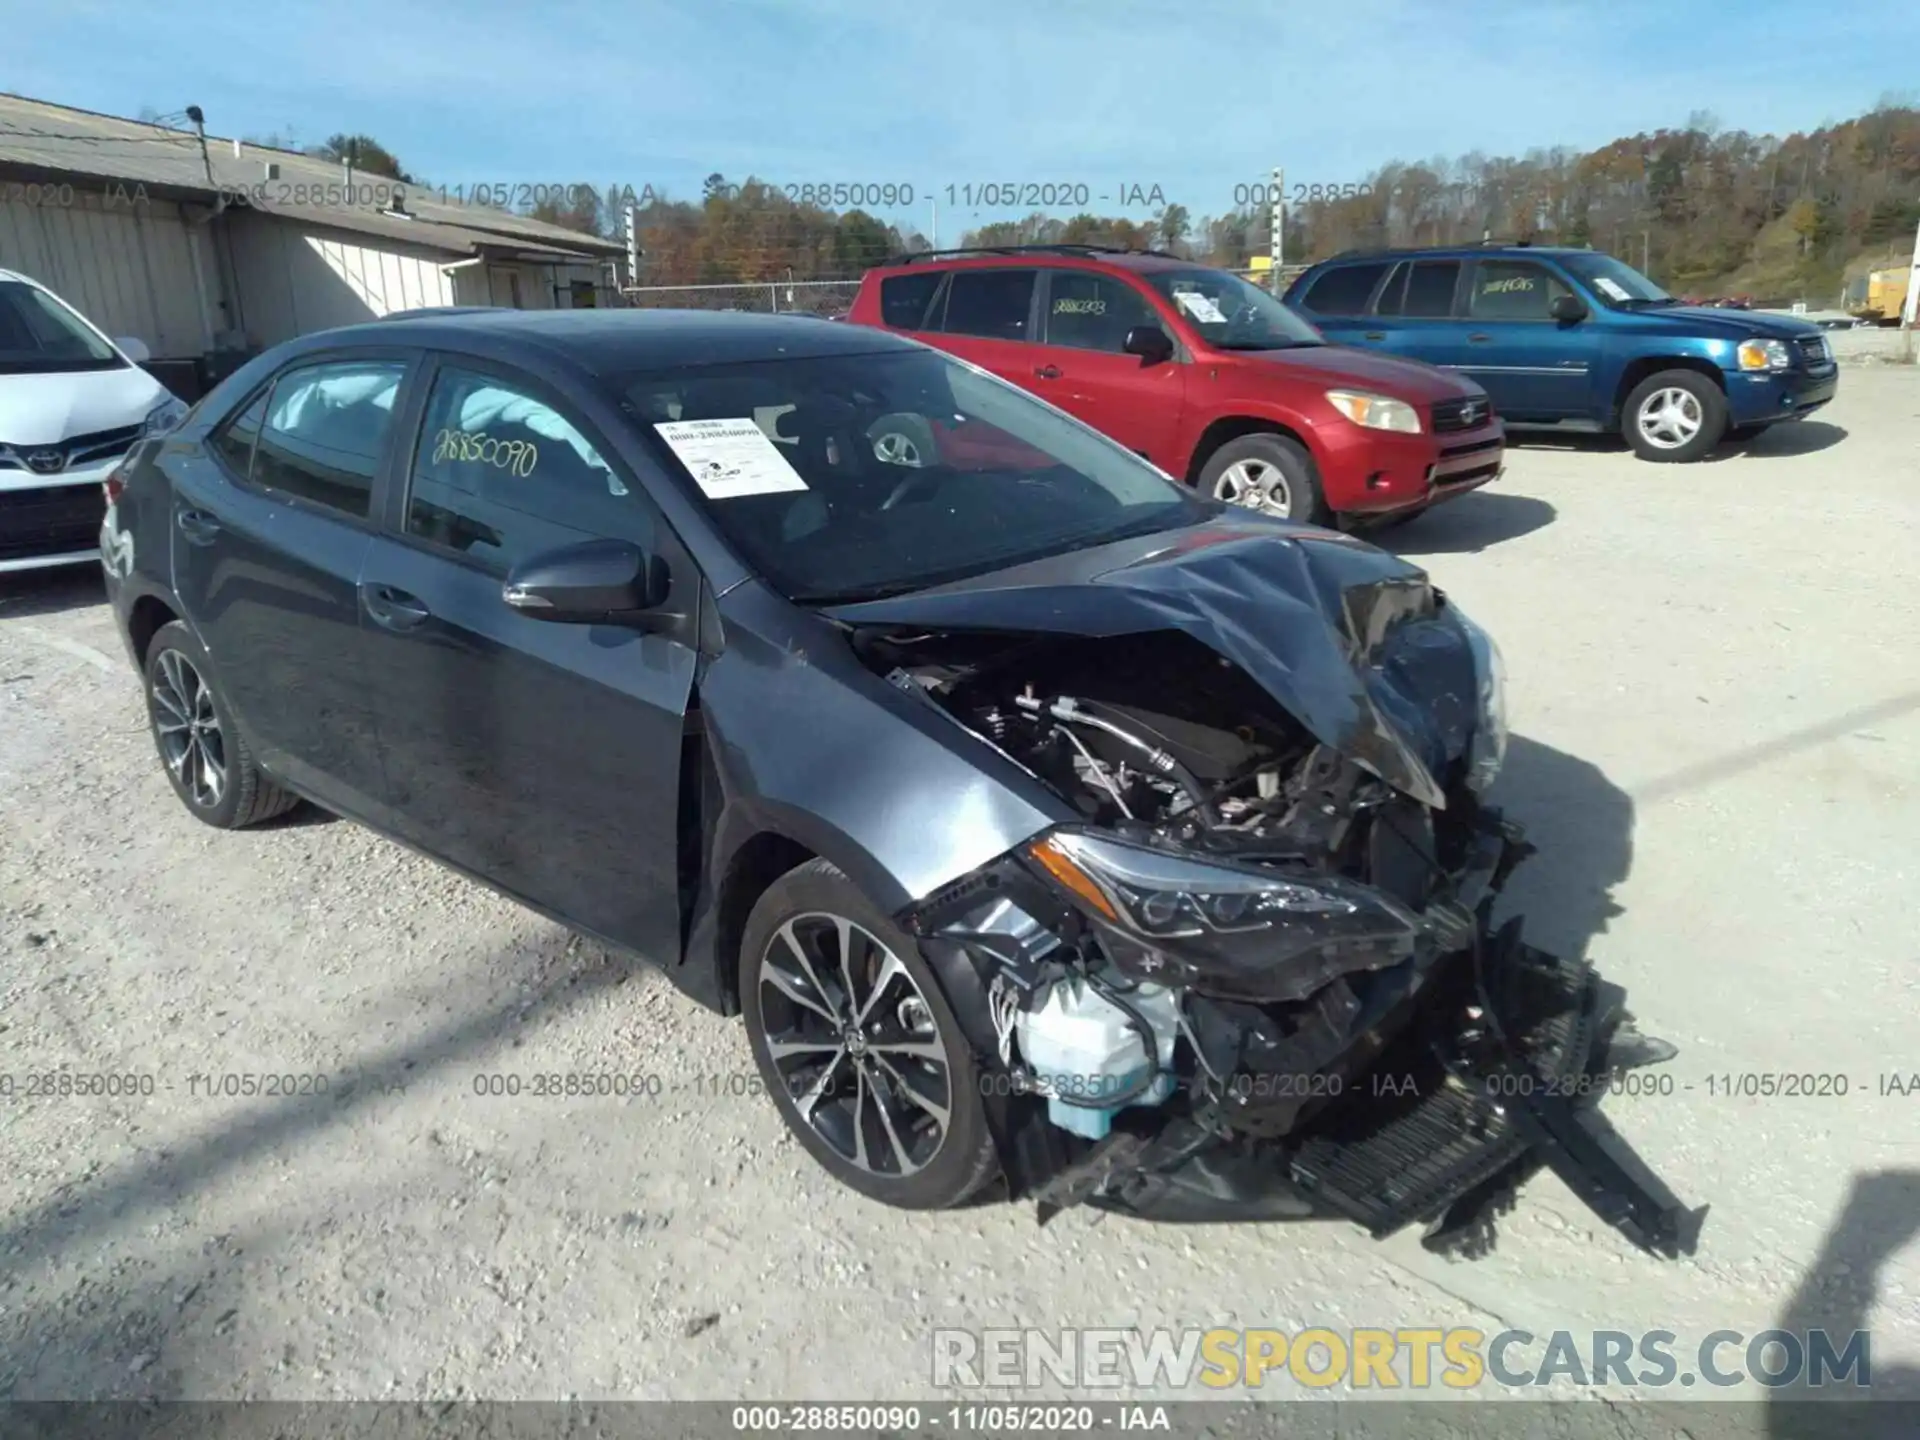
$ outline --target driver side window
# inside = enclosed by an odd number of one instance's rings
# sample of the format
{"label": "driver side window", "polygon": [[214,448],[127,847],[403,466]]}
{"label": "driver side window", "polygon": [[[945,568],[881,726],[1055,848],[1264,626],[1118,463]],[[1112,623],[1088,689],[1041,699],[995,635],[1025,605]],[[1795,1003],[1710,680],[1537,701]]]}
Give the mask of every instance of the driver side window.
{"label": "driver side window", "polygon": [[436,375],[413,462],[405,523],[406,533],[442,548],[477,558],[502,573],[533,553],[587,539],[627,539],[650,551],[655,545],[655,517],[650,501],[609,463],[571,420],[529,386],[496,375],[443,366]]}
{"label": "driver side window", "polygon": [[1543,321],[1550,319],[1552,301],[1559,296],[1572,292],[1543,266],[1534,263],[1503,260],[1486,260],[1478,263],[1470,289],[1469,314],[1471,318],[1484,320]]}

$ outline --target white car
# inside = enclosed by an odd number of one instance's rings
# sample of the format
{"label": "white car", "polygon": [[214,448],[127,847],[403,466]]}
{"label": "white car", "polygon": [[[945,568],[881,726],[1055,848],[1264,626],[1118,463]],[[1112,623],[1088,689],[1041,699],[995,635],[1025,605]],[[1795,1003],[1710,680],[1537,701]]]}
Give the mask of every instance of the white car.
{"label": "white car", "polygon": [[112,341],[55,294],[27,276],[0,269],[0,572],[100,561],[99,536],[106,503],[102,482],[139,439],[173,428],[189,408],[137,364],[148,352],[140,340]]}

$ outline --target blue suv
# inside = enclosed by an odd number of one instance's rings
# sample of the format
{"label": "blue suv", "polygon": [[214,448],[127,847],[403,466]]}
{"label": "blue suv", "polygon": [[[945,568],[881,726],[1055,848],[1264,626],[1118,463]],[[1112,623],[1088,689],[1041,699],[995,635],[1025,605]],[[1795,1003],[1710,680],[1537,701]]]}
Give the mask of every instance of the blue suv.
{"label": "blue suv", "polygon": [[1463,372],[1485,388],[1510,426],[1622,433],[1642,459],[1682,463],[1702,458],[1724,438],[1747,439],[1777,421],[1800,419],[1834,398],[1838,374],[1829,342],[1817,325],[1788,316],[1685,306],[1646,277],[1615,258],[1591,249],[1484,244],[1460,247],[1346,253],[1311,267],[1297,278],[1284,298],[1335,342],[1384,351]]}

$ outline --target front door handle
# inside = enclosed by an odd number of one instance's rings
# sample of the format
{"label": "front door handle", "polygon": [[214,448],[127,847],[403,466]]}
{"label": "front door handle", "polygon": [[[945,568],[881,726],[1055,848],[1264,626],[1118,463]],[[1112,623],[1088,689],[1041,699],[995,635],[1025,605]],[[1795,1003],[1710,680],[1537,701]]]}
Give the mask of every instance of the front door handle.
{"label": "front door handle", "polygon": [[1482,333],[1472,333],[1467,336],[1468,343],[1478,344],[1491,342],[1493,338],[1490,334]]}
{"label": "front door handle", "polygon": [[1382,331],[1369,331],[1364,333],[1362,338],[1368,341],[1384,341],[1386,338],[1386,332]]}
{"label": "front door handle", "polygon": [[381,583],[361,586],[363,602],[369,615],[377,624],[394,631],[410,630],[430,617],[430,609],[414,595]]}
{"label": "front door handle", "polygon": [[1063,373],[1059,367],[1051,364],[1035,367],[1033,374],[1039,378],[1046,379],[1059,379]]}
{"label": "front door handle", "polygon": [[177,528],[191,543],[203,545],[211,543],[219,533],[221,526],[215,518],[206,512],[194,509],[180,509],[176,515]]}

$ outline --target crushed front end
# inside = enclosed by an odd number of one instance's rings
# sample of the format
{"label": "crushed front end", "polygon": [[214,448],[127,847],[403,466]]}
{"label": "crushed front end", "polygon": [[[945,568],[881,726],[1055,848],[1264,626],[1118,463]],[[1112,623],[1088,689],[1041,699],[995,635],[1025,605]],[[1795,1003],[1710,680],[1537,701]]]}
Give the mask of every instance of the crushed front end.
{"label": "crushed front end", "polygon": [[1418,1223],[1432,1248],[1476,1254],[1521,1180],[1549,1166],[1607,1223],[1656,1255],[1691,1253],[1703,1214],[1685,1208],[1612,1137],[1596,1104],[1620,1071],[1673,1053],[1633,1032],[1614,991],[1585,966],[1527,946],[1515,921],[1493,928],[1495,899],[1531,847],[1482,796],[1502,757],[1497,651],[1424,585],[1346,615],[1372,731],[1332,744],[1233,661],[1173,632],[1096,639],[923,632],[861,637],[862,653],[900,687],[917,691],[1072,802],[1083,820],[1056,826],[926,899],[899,918],[938,964],[971,966],[987,999],[988,1024],[978,1028],[989,1106],[1011,1191],[1038,1201],[1042,1219],[1078,1203],[1174,1222],[1345,1216],[1379,1237]]}

